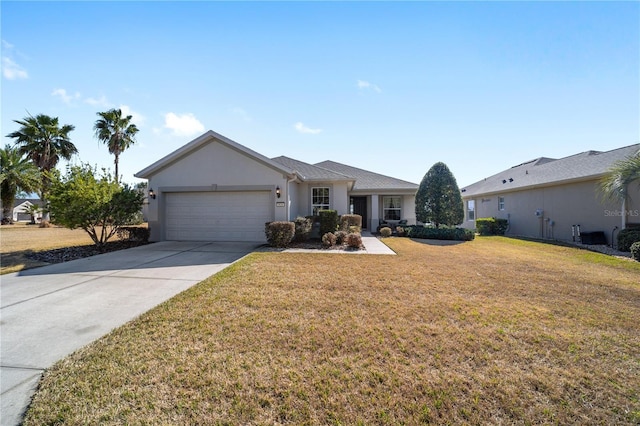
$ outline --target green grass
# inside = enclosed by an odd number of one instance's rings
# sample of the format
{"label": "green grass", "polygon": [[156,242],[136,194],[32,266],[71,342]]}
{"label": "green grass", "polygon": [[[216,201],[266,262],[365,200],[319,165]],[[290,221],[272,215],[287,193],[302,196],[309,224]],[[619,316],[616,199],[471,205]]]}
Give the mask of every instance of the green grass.
{"label": "green grass", "polygon": [[638,264],[628,261],[592,262],[581,250],[502,238],[480,238],[464,244],[440,246],[393,237],[385,240],[399,256],[340,255],[295,253],[255,253],[60,362],[47,372],[24,424],[540,424],[637,424],[640,420],[640,284]]}

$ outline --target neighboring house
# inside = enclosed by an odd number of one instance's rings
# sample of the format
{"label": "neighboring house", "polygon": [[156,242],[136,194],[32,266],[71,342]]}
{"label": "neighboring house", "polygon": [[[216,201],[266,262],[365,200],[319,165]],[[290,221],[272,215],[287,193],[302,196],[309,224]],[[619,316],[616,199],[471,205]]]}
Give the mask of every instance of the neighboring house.
{"label": "neighboring house", "polygon": [[313,215],[324,209],[337,210],[338,214],[360,214],[363,218],[363,228],[375,229],[384,218],[393,223],[405,218],[410,223],[415,223],[414,197],[419,185],[331,161],[310,164],[283,156],[270,159],[215,132],[209,131],[137,173],[135,177],[148,179],[148,188],[156,197],[149,197],[148,218],[152,241],[168,240],[219,241],[261,241],[265,240],[264,223],[271,221],[293,221],[296,217]]}
{"label": "neighboring house", "polygon": [[[13,221],[31,221],[31,215],[27,211],[31,206],[36,205],[42,209],[44,203],[39,199],[15,199],[12,214]],[[40,217],[41,213],[36,218],[36,219]]]}
{"label": "neighboring house", "polygon": [[509,219],[508,235],[526,236],[570,241],[576,239],[578,224],[582,233],[603,232],[608,243],[618,230],[640,222],[640,182],[633,182],[629,187],[629,196],[624,206],[621,202],[604,200],[599,190],[599,181],[613,164],[640,151],[640,143],[606,152],[589,151],[559,159],[541,157],[518,165],[461,189],[465,207],[465,220],[463,227],[475,228],[475,219],[489,217]]}

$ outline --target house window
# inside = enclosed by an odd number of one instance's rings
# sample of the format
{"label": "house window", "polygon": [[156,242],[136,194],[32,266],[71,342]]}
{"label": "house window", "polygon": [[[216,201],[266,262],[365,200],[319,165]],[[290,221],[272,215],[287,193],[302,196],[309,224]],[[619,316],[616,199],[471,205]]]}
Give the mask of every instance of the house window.
{"label": "house window", "polygon": [[388,197],[383,197],[383,216],[384,220],[401,220],[401,197],[397,196],[390,196]]}
{"label": "house window", "polygon": [[504,197],[498,197],[498,210],[502,211],[505,210],[505,201]]}
{"label": "house window", "polygon": [[467,203],[467,219],[470,221],[474,221],[475,219],[475,201],[473,200],[468,200]]}
{"label": "house window", "polygon": [[312,190],[312,214],[317,217],[319,210],[326,210],[330,209],[330,188],[326,187],[313,187]]}

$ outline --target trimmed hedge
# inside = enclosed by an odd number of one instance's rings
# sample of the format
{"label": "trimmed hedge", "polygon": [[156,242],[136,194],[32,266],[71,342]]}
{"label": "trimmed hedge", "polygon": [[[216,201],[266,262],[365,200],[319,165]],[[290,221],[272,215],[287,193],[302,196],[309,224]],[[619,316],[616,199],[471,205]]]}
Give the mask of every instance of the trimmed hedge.
{"label": "trimmed hedge", "polygon": [[145,227],[133,226],[124,226],[118,228],[117,232],[117,236],[120,240],[133,241],[140,241],[145,243],[149,241],[150,234],[150,230]]}
{"label": "trimmed hedge", "polygon": [[640,241],[640,229],[634,228],[625,228],[619,232],[617,238],[618,246],[618,250],[623,251],[630,251],[633,243]]}
{"label": "trimmed hedge", "polygon": [[476,234],[471,230],[462,228],[442,227],[437,228],[411,225],[413,226],[409,226],[403,227],[405,236],[410,238],[431,239],[446,240],[469,241],[474,240]]}
{"label": "trimmed hedge", "polygon": [[386,227],[382,227],[379,232],[380,232],[381,237],[386,238],[391,236],[392,234],[392,230],[390,227],[384,226]]}
{"label": "trimmed hedge", "polygon": [[362,239],[360,234],[358,233],[349,233],[346,237],[346,245],[351,248],[360,248],[362,245]]}
{"label": "trimmed hedge", "polygon": [[319,210],[320,226],[320,235],[324,236],[325,234],[330,232],[332,233],[336,231],[338,227],[338,214],[336,210]]}
{"label": "trimmed hedge", "polygon": [[265,230],[266,238],[269,244],[274,247],[287,247],[289,243],[293,240],[295,233],[295,222],[279,221],[265,223]]}
{"label": "trimmed hedge", "polygon": [[324,247],[332,247],[336,245],[337,239],[335,235],[331,232],[327,232],[329,233],[325,233],[322,237],[322,243]]}
{"label": "trimmed hedge", "polygon": [[340,230],[347,232],[360,232],[362,225],[362,216],[354,214],[347,214],[340,216]]}
{"label": "trimmed hedge", "polygon": [[493,217],[495,218],[480,218],[476,219],[476,229],[479,235],[483,236],[494,235],[504,235],[508,226],[508,219],[500,219]]}
{"label": "trimmed hedge", "polygon": [[312,229],[313,221],[311,217],[297,217],[294,222],[295,227],[295,231],[294,240],[300,242],[309,240],[311,233]]}

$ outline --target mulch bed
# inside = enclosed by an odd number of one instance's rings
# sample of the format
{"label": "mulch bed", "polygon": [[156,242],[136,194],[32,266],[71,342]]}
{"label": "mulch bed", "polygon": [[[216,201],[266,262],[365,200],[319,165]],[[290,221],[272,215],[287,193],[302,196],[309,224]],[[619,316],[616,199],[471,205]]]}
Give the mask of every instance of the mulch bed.
{"label": "mulch bed", "polygon": [[49,263],[60,263],[96,255],[135,247],[147,244],[149,242],[133,241],[113,241],[106,243],[101,247],[94,245],[77,246],[50,250],[28,253],[26,257],[37,261]]}

